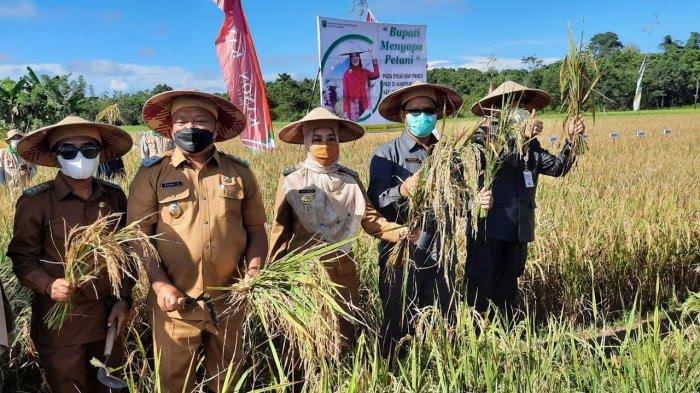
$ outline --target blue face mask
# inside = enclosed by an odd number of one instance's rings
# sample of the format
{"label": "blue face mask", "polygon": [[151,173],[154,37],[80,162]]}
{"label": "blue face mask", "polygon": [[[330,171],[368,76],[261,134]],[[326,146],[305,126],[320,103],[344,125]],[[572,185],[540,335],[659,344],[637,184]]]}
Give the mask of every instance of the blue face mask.
{"label": "blue face mask", "polygon": [[430,115],[423,113],[417,115],[413,115],[407,112],[406,117],[406,121],[408,128],[409,132],[413,135],[419,138],[424,138],[430,135],[435,128],[437,118],[437,114]]}

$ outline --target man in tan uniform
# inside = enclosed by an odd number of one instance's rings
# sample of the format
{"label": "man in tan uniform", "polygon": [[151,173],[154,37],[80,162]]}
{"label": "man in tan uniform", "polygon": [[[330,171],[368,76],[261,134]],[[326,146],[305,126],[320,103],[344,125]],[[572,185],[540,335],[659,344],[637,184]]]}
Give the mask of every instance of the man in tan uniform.
{"label": "man in tan uniform", "polygon": [[141,139],[140,148],[141,158],[142,162],[147,159],[154,156],[160,155],[170,150],[173,150],[175,146],[172,140],[152,130],[144,132]]}
{"label": "man in tan uniform", "polygon": [[4,185],[12,189],[21,190],[27,187],[31,179],[36,173],[36,166],[29,164],[17,153],[17,147],[22,138],[22,133],[17,129],[11,129],[7,134],[5,141],[8,145],[6,149],[0,150],[0,185]]}
{"label": "man in tan uniform", "polygon": [[[12,261],[14,272],[22,284],[33,291],[31,334],[52,393],[98,392],[109,391],[96,380],[97,369],[89,364],[90,359],[102,355],[108,326],[116,323],[120,334],[128,320],[132,282],[127,282],[121,289],[120,300],[115,298],[106,272],[91,283],[77,288],[65,279],[63,260],[65,252],[64,241],[71,228],[92,224],[98,217],[126,211],[126,196],[119,186],[94,178],[99,161],[116,158],[128,152],[133,142],[129,134],[115,126],[89,122],[78,117],[71,116],[54,125],[45,127],[27,135],[18,146],[18,152],[29,162],[48,167],[61,167],[55,179],[27,189],[17,202],[13,236],[8,247],[7,255]],[[44,319],[55,302],[73,302],[71,314],[60,329],[52,330],[46,326]],[[119,355],[116,351],[109,364],[119,364]]]}
{"label": "man in tan uniform", "polygon": [[142,230],[148,234],[161,234],[155,244],[162,263],[149,263],[147,268],[151,284],[149,304],[152,309],[155,353],[159,361],[159,377],[164,392],[192,391],[195,385],[196,356],[203,347],[207,384],[211,390],[221,391],[221,385],[229,367],[237,371],[242,354],[240,329],[244,317],[238,312],[224,313],[226,307],[223,293],[209,288],[230,285],[245,276],[255,276],[267,253],[267,237],[264,226],[266,219],[261,194],[253,173],[245,162],[216,150],[213,142],[231,139],[243,132],[246,123],[243,113],[227,100],[209,94],[193,91],[169,91],[150,98],[144,106],[143,115],[147,126],[165,136],[172,136],[177,148],[145,161],[132,183],[128,203],[128,221],[144,219]]}

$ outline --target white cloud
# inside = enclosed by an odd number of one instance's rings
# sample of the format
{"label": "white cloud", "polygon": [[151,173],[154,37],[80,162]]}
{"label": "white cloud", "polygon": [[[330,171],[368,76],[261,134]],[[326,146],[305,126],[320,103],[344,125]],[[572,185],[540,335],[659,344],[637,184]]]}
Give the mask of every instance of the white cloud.
{"label": "white cloud", "polygon": [[[491,67],[497,70],[514,69],[522,69],[526,67],[520,58],[503,58],[486,56],[472,55],[461,56],[458,60],[453,61],[447,60],[440,60],[428,61],[428,69],[439,68],[470,68],[484,71]],[[555,58],[543,58],[543,64],[549,64],[559,60]]]}
{"label": "white cloud", "polygon": [[427,62],[427,67],[428,69],[441,68],[453,68],[453,64],[451,61],[445,60],[433,60]]}
{"label": "white cloud", "polygon": [[109,85],[111,89],[115,90],[116,91],[124,91],[128,89],[129,85],[130,84],[126,82],[116,78],[112,78]]}
{"label": "white cloud", "polygon": [[93,86],[98,92],[116,90],[125,90],[132,91],[151,88],[160,83],[167,84],[174,88],[192,88],[205,91],[222,92],[227,88],[220,73],[197,73],[178,66],[152,65],[145,65],[125,63],[119,63],[107,60],[94,60],[87,62],[76,62],[65,64],[51,63],[29,64],[0,64],[0,78],[8,77],[16,79],[26,74],[26,67],[30,66],[36,73],[41,74],[55,75],[72,73],[74,76],[83,75],[86,81]]}
{"label": "white cloud", "polygon": [[39,13],[38,9],[33,1],[29,0],[21,0],[17,1],[9,1],[0,3],[0,18],[32,18],[37,17]]}

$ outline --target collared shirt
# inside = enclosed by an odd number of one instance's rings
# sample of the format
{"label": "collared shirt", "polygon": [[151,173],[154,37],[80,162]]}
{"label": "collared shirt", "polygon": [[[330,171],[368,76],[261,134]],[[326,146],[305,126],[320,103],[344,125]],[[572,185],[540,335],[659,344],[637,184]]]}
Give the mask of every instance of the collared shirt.
{"label": "collared shirt", "polygon": [[[248,227],[264,225],[266,217],[261,194],[253,172],[243,162],[217,151],[202,169],[193,168],[179,148],[164,154],[162,160],[153,166],[140,168],[131,185],[128,206],[128,221],[144,220],[142,225],[150,225],[159,236],[155,243],[161,259],[161,264],[175,287],[193,298],[205,291],[216,297],[221,293],[208,288],[224,286],[235,282],[242,273],[239,268],[245,255]],[[207,318],[202,308],[186,311],[169,313],[172,316],[188,319]]]}
{"label": "collared shirt", "polygon": [[[401,224],[406,224],[408,220],[408,198],[401,196],[400,191],[401,184],[410,176],[419,171],[429,153],[414,139],[405,130],[401,136],[378,147],[374,152],[370,165],[370,181],[368,189],[368,196],[371,203],[387,220]],[[435,231],[430,223],[424,229],[416,246],[411,245],[411,257],[418,266],[434,266],[438,251],[438,242],[434,241]],[[383,240],[380,244],[380,263],[384,264],[388,260],[389,252],[393,245]]]}
{"label": "collared shirt", "polygon": [[408,198],[401,196],[400,189],[403,182],[409,177],[420,170],[429,153],[414,139],[405,130],[401,136],[382,145],[375,149],[370,165],[370,179],[368,191],[368,198],[385,219],[405,225],[407,220],[408,208]]}
{"label": "collared shirt", "polygon": [[[22,284],[34,291],[32,310],[32,338],[40,343],[59,345],[75,345],[104,339],[106,335],[106,309],[103,301],[113,293],[106,274],[93,285],[87,284],[72,296],[72,317],[68,319],[60,330],[49,330],[43,320],[54,303],[49,296],[50,286],[56,278],[64,278],[63,257],[65,253],[66,234],[74,227],[89,225],[102,216],[126,212],[126,197],[119,187],[101,180],[94,179],[92,196],[87,200],[83,200],[72,192],[63,174],[59,172],[54,180],[27,190],[18,200],[15,216],[13,237],[8,247],[7,255],[12,261],[14,271]],[[131,294],[131,282],[122,287],[122,295]]]}
{"label": "collared shirt", "polygon": [[21,189],[27,186],[32,178],[36,173],[36,167],[32,164],[28,163],[16,153],[7,148],[7,149],[0,150],[0,184],[4,184],[10,188]]}

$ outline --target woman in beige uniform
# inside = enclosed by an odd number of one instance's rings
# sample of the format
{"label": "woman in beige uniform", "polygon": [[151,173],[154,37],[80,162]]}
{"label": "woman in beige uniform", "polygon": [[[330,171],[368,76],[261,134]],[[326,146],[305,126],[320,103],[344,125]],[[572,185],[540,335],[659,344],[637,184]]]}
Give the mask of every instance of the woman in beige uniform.
{"label": "woman in beige uniform", "polygon": [[[356,123],[338,117],[323,107],[318,107],[302,119],[283,128],[279,134],[279,139],[287,143],[305,145],[307,156],[305,160],[294,167],[285,170],[278,184],[270,240],[270,261],[277,260],[289,252],[309,247],[321,243],[335,243],[356,235],[360,228],[372,236],[394,243],[409,232],[406,228],[387,221],[372,207],[367,198],[365,189],[356,172],[338,163],[339,157],[339,144],[361,138],[364,134],[364,129]],[[328,262],[327,269],[332,281],[340,285],[341,305],[348,311],[357,306],[359,298],[357,270],[351,252],[352,245],[348,245]],[[354,327],[348,320],[340,319],[340,329],[346,343],[351,342],[355,335]]]}

